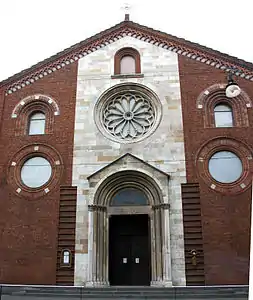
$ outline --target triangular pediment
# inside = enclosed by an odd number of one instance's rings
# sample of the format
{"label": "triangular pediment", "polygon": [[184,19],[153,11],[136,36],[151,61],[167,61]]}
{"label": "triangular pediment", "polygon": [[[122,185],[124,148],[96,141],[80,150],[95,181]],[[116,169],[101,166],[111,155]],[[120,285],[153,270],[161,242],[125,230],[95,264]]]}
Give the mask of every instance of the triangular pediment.
{"label": "triangular pediment", "polygon": [[166,173],[150,164],[135,156],[129,153],[127,153],[115,160],[110,163],[89,176],[87,177],[88,181],[93,181],[93,180],[97,181],[97,179],[105,177],[109,174],[115,173],[119,171],[129,170],[136,171],[144,170],[148,172],[147,173],[168,178],[169,174]]}
{"label": "triangular pediment", "polygon": [[244,78],[253,81],[253,64],[237,58],[198,44],[171,35],[136,23],[131,21],[126,20],[79,43],[74,45],[51,57],[1,82],[0,86],[6,85],[5,91],[6,95],[11,94],[21,89],[27,85],[29,85],[44,77],[65,67],[65,66],[73,63],[87,55],[112,43],[126,36],[130,36],[135,38],[155,45],[197,61],[209,65],[214,68],[228,71],[232,69],[237,69],[236,75]]}

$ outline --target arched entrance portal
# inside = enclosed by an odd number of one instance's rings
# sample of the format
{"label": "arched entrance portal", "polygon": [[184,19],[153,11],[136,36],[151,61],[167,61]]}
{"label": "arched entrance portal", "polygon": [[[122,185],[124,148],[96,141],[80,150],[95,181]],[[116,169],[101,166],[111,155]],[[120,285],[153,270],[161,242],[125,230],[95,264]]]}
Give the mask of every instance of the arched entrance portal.
{"label": "arched entrance portal", "polygon": [[94,194],[93,199],[93,205],[89,205],[89,244],[88,248],[89,264],[89,284],[94,286],[109,285],[171,285],[170,231],[169,228],[169,205],[163,202],[163,197],[160,189],[154,179],[141,172],[133,171],[120,171],[108,177],[99,185]]}

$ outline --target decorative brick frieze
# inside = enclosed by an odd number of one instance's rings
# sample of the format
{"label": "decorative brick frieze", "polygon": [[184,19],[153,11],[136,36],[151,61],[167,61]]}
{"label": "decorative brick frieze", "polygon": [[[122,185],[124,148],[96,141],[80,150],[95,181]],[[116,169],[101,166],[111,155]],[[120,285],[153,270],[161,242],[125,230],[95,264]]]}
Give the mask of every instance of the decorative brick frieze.
{"label": "decorative brick frieze", "polygon": [[224,55],[212,54],[212,50],[198,45],[194,47],[194,43],[190,46],[185,40],[177,38],[132,22],[124,22],[82,42],[78,45],[71,47],[62,53],[57,54],[54,60],[50,59],[46,60],[44,64],[42,62],[39,67],[34,69],[26,75],[12,82],[6,89],[6,95],[12,94],[26,86],[30,85],[42,78],[58,70],[63,68],[67,65],[71,64],[87,55],[112,43],[126,36],[130,36],[135,38],[158,46],[186,57],[211,66],[214,68],[223,70],[228,73],[231,69],[236,70],[235,75],[249,80],[253,81],[253,72],[244,67],[237,65],[236,60],[234,63],[225,58]]}

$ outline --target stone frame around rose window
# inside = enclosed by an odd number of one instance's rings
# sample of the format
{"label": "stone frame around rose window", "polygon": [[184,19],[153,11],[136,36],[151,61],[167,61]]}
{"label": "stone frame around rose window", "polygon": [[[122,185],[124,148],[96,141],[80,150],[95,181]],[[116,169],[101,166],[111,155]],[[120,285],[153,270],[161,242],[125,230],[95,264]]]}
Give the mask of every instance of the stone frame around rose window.
{"label": "stone frame around rose window", "polygon": [[[11,188],[14,193],[20,197],[24,197],[28,199],[36,199],[44,196],[51,192],[56,186],[60,180],[63,170],[63,162],[61,157],[57,150],[51,146],[39,143],[36,143],[25,146],[17,151],[9,162],[8,167],[7,181]],[[42,157],[48,160],[50,164],[52,169],[52,173],[50,179],[43,185],[37,188],[31,188],[22,183],[21,176],[21,169],[23,166],[24,162],[33,157],[37,157],[38,156]]]}
{"label": "stone frame around rose window", "polygon": [[[104,92],[100,96],[94,107],[94,120],[97,127],[102,134],[108,139],[122,144],[126,144],[139,142],[143,140],[153,134],[159,125],[162,117],[162,105],[160,100],[156,94],[150,89],[143,85],[131,82],[126,82],[128,83],[123,83],[115,85],[110,88]],[[109,132],[108,132],[103,123],[104,114],[103,114],[106,103],[118,95],[124,92],[128,93],[132,91],[143,94],[147,97],[152,105],[155,112],[155,119],[153,124],[150,129],[141,136],[139,138],[128,140],[121,139],[114,136]]]}
{"label": "stone frame around rose window", "polygon": [[[225,194],[236,194],[241,193],[248,189],[251,185],[252,180],[252,176],[251,171],[253,167],[252,158],[252,151],[249,146],[242,142],[232,138],[221,136],[208,141],[201,147],[196,156],[196,164],[199,176],[206,184],[211,190]],[[208,165],[209,161],[213,154],[220,151],[228,151],[232,152],[238,156],[241,160],[243,169],[240,178],[232,183],[222,183],[215,180],[210,174]]]}

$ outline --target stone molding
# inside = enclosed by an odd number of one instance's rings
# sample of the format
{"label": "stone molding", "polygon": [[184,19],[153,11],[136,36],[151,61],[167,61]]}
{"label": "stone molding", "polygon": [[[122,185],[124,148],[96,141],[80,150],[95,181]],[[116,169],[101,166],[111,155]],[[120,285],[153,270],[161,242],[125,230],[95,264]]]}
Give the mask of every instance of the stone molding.
{"label": "stone molding", "polygon": [[[131,207],[123,206],[124,213],[136,213],[145,211],[150,217],[151,242],[151,264],[152,268],[151,277],[151,285],[164,286],[172,286],[170,239],[167,237],[170,236],[168,203],[164,203],[163,193],[155,183],[152,178],[136,170],[115,172],[110,176],[104,177],[100,183],[97,183],[98,187],[91,194],[91,200],[92,204],[88,206],[89,216],[89,231],[88,236],[93,238],[89,242],[89,272],[87,286],[100,286],[109,285],[109,276],[108,272],[109,264],[108,256],[109,242],[108,238],[109,226],[108,217],[112,214],[121,214],[120,209],[117,213],[114,206],[110,208],[110,201],[115,193],[119,190],[127,187],[140,189],[147,197],[149,204],[148,206],[137,207],[137,212]],[[166,177],[167,186],[163,188],[168,188],[168,183],[167,176],[163,174],[161,176]],[[151,206],[159,209],[150,210]],[[114,212],[110,211],[113,208]]]}
{"label": "stone molding", "polygon": [[[122,143],[132,143],[141,141],[155,132],[160,123],[162,115],[162,105],[157,95],[150,89],[140,84],[132,83],[122,83],[114,86],[105,91],[99,98],[94,108],[94,118],[97,126],[101,133],[111,140]],[[134,109],[138,104],[138,114],[140,109],[145,113],[145,118],[139,118],[136,122],[135,117],[136,113]],[[114,116],[116,113],[121,114],[117,117],[121,119],[121,123],[115,125]],[[118,100],[119,98],[125,100],[126,104],[125,107],[123,102]],[[134,97],[134,103],[131,107],[132,97]]]}

